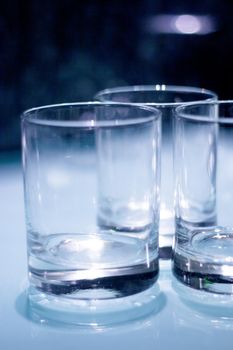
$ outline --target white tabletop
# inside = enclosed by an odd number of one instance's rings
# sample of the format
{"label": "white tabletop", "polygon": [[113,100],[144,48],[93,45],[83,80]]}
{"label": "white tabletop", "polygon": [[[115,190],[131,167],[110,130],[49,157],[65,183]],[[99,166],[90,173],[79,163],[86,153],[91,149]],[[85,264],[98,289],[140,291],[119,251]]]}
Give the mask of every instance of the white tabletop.
{"label": "white tabletop", "polygon": [[0,275],[1,279],[0,298],[0,350],[27,349],[57,349],[116,349],[170,349],[212,349],[233,349],[233,299],[193,290],[178,283],[172,276],[170,269],[170,262],[161,264],[160,275],[157,285],[159,290],[154,306],[147,316],[131,321],[103,327],[84,327],[47,321],[46,319],[36,319],[31,316],[31,312],[27,302],[26,292],[27,278],[26,243],[26,236],[24,218],[23,187],[20,160],[20,154],[1,154],[0,155],[0,212],[1,234]]}

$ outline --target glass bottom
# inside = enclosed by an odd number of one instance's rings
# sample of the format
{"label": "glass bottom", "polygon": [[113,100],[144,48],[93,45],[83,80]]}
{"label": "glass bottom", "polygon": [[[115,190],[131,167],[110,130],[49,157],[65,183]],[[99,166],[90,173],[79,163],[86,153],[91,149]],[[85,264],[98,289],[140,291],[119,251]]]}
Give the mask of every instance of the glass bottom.
{"label": "glass bottom", "polygon": [[82,300],[120,298],[139,293],[151,287],[157,280],[159,271],[158,262],[158,256],[156,243],[121,235],[112,234],[90,235],[79,234],[75,235],[53,234],[42,239],[29,242],[29,274],[30,284],[42,292],[58,296],[64,296],[70,299],[84,299]]}
{"label": "glass bottom", "polygon": [[188,286],[181,283],[174,277],[172,277],[172,287],[177,296],[182,302],[181,307],[183,306],[183,310],[179,313],[180,317],[179,321],[183,324],[187,324],[192,323],[192,327],[199,331],[203,331],[208,332],[208,328],[213,333],[213,329],[220,330],[233,330],[233,299],[231,294],[227,294],[211,293],[200,290],[193,289]]}
{"label": "glass bottom", "polygon": [[30,317],[35,321],[41,323],[63,323],[71,325],[88,326],[94,327],[101,326],[110,326],[116,324],[137,320],[147,316],[151,313],[159,312],[163,300],[162,293],[160,292],[158,284],[154,284],[152,287],[143,292],[130,296],[114,299],[95,299],[95,298],[86,300],[80,299],[71,299],[66,297],[66,295],[55,295],[44,293],[36,288],[32,287],[29,287],[28,292],[28,296],[30,311]]}
{"label": "glass bottom", "polygon": [[[85,300],[100,299],[111,299],[120,298],[139,293],[151,287],[156,281],[158,277],[158,261],[154,261],[151,266],[151,270],[148,271],[145,266],[136,266],[130,268],[123,268],[119,270],[109,270],[81,271],[81,273],[87,276],[86,278],[78,279],[80,271],[72,271],[71,278],[69,280],[69,273],[57,272],[56,280],[51,277],[55,274],[53,272],[47,273],[48,281],[43,275],[43,278],[37,276],[36,271],[31,269],[29,276],[31,284],[43,293],[52,294],[56,296],[66,296],[67,299],[80,299]],[[88,278],[90,272],[96,274],[94,278]],[[97,276],[103,274],[106,276],[102,277],[96,277]],[[139,272],[143,270],[147,272]]]}
{"label": "glass bottom", "polygon": [[184,236],[177,234],[177,240],[174,251],[173,272],[177,279],[183,283],[193,288],[221,294],[233,294],[233,232],[232,228],[217,227],[195,230],[188,232],[189,241]]}

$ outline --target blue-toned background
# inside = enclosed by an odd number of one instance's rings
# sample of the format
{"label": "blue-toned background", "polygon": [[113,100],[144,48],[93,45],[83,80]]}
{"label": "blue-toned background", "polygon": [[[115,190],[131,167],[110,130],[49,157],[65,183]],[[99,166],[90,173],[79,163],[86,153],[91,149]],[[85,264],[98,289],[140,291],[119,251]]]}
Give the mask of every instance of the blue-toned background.
{"label": "blue-toned background", "polygon": [[20,142],[19,114],[25,109],[38,105],[72,101],[89,100],[98,90],[119,85],[140,84],[154,84],[158,83],[201,86],[216,91],[221,98],[233,98],[232,81],[233,28],[232,24],[233,2],[229,0],[197,0],[193,1],[181,0],[110,0],[52,0],[48,1],[30,0],[1,1],[0,8],[0,149],[18,149]]}

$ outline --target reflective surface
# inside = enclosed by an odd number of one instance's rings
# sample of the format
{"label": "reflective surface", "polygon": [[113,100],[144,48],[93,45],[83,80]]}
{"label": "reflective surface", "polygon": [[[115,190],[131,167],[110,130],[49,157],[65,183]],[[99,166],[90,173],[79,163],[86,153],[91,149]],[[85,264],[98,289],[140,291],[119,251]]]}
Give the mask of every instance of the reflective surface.
{"label": "reflective surface", "polygon": [[156,307],[146,316],[136,320],[103,327],[92,326],[88,328],[65,324],[47,320],[36,316],[32,309],[28,307],[27,299],[25,293],[25,287],[27,282],[26,271],[26,235],[24,225],[22,179],[19,158],[12,162],[6,162],[7,158],[0,154],[0,192],[1,250],[0,261],[1,265],[0,274],[1,279],[0,298],[0,348],[9,350],[22,349],[45,350],[53,348],[60,349],[130,349],[168,350],[173,348],[180,349],[199,349],[208,350],[221,349],[228,350],[232,349],[233,327],[233,299],[220,297],[213,294],[209,294],[186,287],[180,284],[172,278],[168,262],[162,264],[159,280],[160,296],[157,300]]}

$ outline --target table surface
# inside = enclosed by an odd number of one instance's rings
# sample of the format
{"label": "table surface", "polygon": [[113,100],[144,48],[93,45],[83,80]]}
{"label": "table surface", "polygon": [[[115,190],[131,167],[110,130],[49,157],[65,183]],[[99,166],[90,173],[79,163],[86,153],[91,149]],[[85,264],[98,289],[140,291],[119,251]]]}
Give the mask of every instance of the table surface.
{"label": "table surface", "polygon": [[94,326],[90,327],[78,326],[53,322],[49,322],[45,319],[35,319],[31,317],[26,295],[27,272],[26,249],[26,238],[24,216],[23,187],[20,157],[19,153],[0,153],[0,211],[1,233],[0,275],[1,279],[0,298],[0,350],[17,349],[70,349],[112,349],[117,348],[122,349],[169,349],[173,348],[190,350],[195,349],[233,349],[233,298],[215,295],[208,293],[193,290],[178,283],[171,274],[169,262],[161,264],[161,269],[158,283],[159,293],[154,302],[154,306],[146,316],[126,322],[98,327]]}

